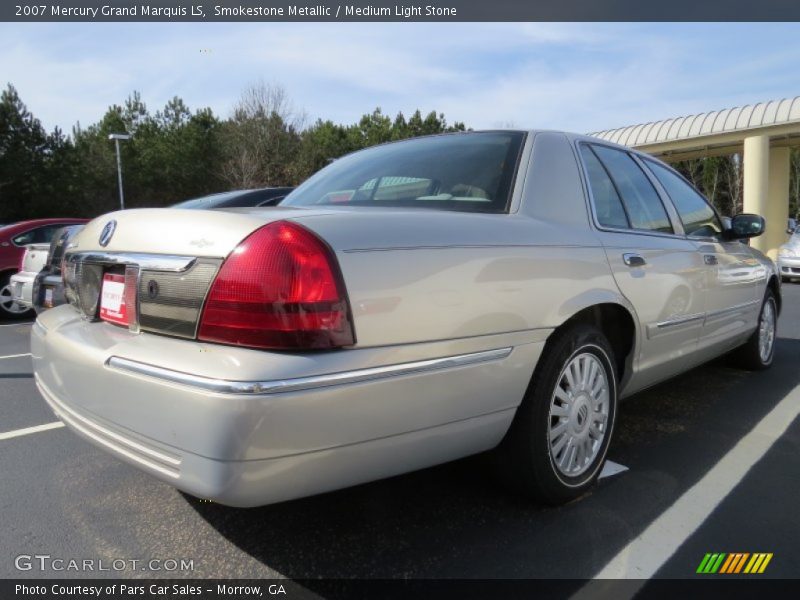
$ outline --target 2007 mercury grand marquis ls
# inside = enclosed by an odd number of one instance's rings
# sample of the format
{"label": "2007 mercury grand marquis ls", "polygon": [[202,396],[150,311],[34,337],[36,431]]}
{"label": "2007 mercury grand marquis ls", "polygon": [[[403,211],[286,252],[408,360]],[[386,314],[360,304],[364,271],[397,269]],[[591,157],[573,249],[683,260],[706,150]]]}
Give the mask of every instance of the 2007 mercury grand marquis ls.
{"label": "2007 mercury grand marquis ls", "polygon": [[40,315],[31,333],[35,380],[44,398],[66,424],[98,446],[188,493],[234,506],[261,505],[314,494],[406,472],[492,449],[507,480],[543,502],[560,503],[579,496],[597,480],[613,432],[619,399],[729,351],[744,368],[765,369],[772,361],[781,282],[772,261],[739,240],[762,233],[764,222],[758,215],[737,215],[726,230],[708,202],[674,170],[648,156],[591,138],[556,132],[487,131],[425,137],[371,148],[337,160],[304,183],[278,207],[216,211],[130,210],[100,217],[86,226],[65,254],[64,276],[69,303]]}

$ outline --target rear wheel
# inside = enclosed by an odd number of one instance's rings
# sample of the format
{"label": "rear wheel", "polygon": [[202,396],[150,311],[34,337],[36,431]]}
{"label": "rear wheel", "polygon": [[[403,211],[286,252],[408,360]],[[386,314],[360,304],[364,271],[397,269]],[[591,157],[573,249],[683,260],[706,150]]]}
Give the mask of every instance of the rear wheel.
{"label": "rear wheel", "polygon": [[580,496],[594,484],[604,462],[614,425],[617,402],[617,377],[612,349],[602,332],[594,326],[578,325],[560,334],[547,349],[547,355],[542,358],[509,432],[498,450],[501,471],[512,486],[541,501],[551,504],[564,503]]}
{"label": "rear wheel", "polygon": [[10,283],[11,273],[0,274],[0,319],[17,319],[26,317],[34,313],[32,310],[16,302],[13,297],[12,288]]}
{"label": "rear wheel", "polygon": [[777,304],[773,291],[768,288],[763,301],[759,317],[758,326],[746,343],[736,350],[733,356],[737,366],[749,370],[764,370],[771,366],[774,355],[774,344],[776,336],[777,319],[778,315]]}

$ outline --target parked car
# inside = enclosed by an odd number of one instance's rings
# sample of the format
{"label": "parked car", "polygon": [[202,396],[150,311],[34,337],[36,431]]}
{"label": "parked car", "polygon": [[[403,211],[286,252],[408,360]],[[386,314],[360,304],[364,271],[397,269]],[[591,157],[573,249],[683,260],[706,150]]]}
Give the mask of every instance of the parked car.
{"label": "parked car", "polygon": [[451,134],[396,142],[353,153],[320,170],[275,208],[191,213],[169,209],[116,212],[94,220],[79,233],[64,259],[69,304],[41,314],[32,332],[33,368],[38,389],[65,424],[104,450],[189,493],[234,506],[255,506],[306,496],[398,474],[492,449],[505,480],[536,499],[555,504],[575,499],[592,486],[602,468],[615,424],[619,399],[733,350],[740,366],[765,370],[773,361],[776,322],[781,303],[780,280],[772,260],[736,240],[761,234],[765,221],[757,215],[738,214],[724,230],[715,209],[676,171],[645,154],[587,137],[555,132],[494,131]]}
{"label": "parked car", "polygon": [[19,271],[10,277],[10,284],[13,299],[19,306],[23,307],[28,311],[33,310],[32,293],[34,281],[37,275],[46,263],[50,246],[49,244],[28,244],[25,248]]}
{"label": "parked car", "polygon": [[61,267],[64,253],[72,239],[84,227],[80,225],[73,225],[61,229],[57,231],[49,247],[46,263],[36,276],[33,283],[32,296],[33,307],[37,313],[66,303]]}
{"label": "parked car", "polygon": [[270,187],[258,189],[230,191],[187,200],[174,205],[173,208],[205,209],[268,206],[274,206],[280,203],[294,188],[290,187]]}
{"label": "parked car", "polygon": [[795,228],[788,242],[779,247],[777,265],[781,276],[784,281],[791,281],[800,277],[800,228]]}
{"label": "parked car", "polygon": [[0,228],[0,319],[23,317],[30,313],[30,309],[20,305],[14,300],[10,282],[11,276],[18,271],[27,244],[49,244],[56,230],[66,225],[78,223],[85,223],[89,219],[76,219],[54,218],[23,221]]}

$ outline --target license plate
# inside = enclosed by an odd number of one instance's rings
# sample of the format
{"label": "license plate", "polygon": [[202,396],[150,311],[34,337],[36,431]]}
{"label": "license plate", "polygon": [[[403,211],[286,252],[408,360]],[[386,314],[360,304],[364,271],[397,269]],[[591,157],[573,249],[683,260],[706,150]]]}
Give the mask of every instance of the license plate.
{"label": "license plate", "polygon": [[45,287],[44,292],[44,300],[43,305],[47,308],[53,308],[53,287]]}
{"label": "license plate", "polygon": [[105,274],[103,279],[100,308],[100,318],[107,321],[126,326],[130,323],[126,308],[126,297],[125,276],[116,274]]}

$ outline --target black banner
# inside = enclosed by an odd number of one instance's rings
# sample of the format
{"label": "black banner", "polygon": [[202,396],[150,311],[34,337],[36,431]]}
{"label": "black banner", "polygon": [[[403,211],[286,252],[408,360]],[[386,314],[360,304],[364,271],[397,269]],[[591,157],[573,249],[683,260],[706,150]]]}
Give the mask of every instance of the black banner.
{"label": "black banner", "polygon": [[319,0],[306,3],[294,3],[281,0],[217,0],[213,2],[170,0],[69,0],[50,2],[14,0],[0,3],[0,21],[39,22],[125,22],[191,21],[200,22],[315,22],[326,21],[369,22],[382,21],[415,22],[429,21],[446,22],[576,21],[593,22],[675,21],[682,22],[718,21],[800,21],[800,3],[795,0],[671,0],[667,2],[652,2],[640,0],[422,0],[418,2],[389,2],[381,0],[353,0],[346,2]]}
{"label": "black banner", "polygon": [[507,600],[544,598],[548,599],[571,598],[578,600],[644,598],[704,597],[731,600],[750,598],[760,595],[779,598],[797,597],[800,592],[800,580],[774,580],[740,576],[719,576],[714,575],[682,580],[573,580],[557,579],[535,580],[335,580],[147,580],[141,579],[119,580],[104,579],[26,580],[0,580],[0,597],[4,600],[27,598],[39,600],[83,600],[93,598],[109,599],[126,598],[184,600],[249,600],[255,598],[301,600],[322,598],[332,600],[412,599],[417,600],[435,599],[482,600],[497,598]]}

